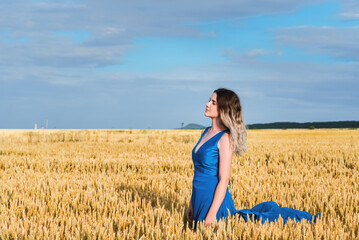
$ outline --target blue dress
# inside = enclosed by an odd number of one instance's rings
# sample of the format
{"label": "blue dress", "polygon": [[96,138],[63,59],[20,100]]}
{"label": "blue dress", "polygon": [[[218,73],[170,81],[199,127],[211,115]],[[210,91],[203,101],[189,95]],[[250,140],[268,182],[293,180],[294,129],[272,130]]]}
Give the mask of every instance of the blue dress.
{"label": "blue dress", "polygon": [[[228,129],[218,133],[202,144],[195,153],[197,146],[209,128],[208,126],[201,136],[198,142],[192,151],[192,156],[194,167],[194,177],[192,183],[192,194],[191,201],[193,208],[193,219],[195,222],[195,229],[198,221],[204,221],[212,203],[218,182],[219,160],[219,151],[217,145],[219,140]],[[226,193],[223,201],[217,213],[216,217],[217,221],[230,215],[236,214],[243,218],[246,222],[248,215],[250,219],[261,220],[262,224],[267,220],[270,222],[274,221],[279,218],[279,214],[283,219],[285,224],[288,219],[299,221],[306,219],[311,222],[315,222],[318,217],[320,217],[320,213],[313,217],[307,212],[284,207],[280,207],[275,202],[271,201],[261,203],[249,209],[236,210],[232,197],[227,187]]]}

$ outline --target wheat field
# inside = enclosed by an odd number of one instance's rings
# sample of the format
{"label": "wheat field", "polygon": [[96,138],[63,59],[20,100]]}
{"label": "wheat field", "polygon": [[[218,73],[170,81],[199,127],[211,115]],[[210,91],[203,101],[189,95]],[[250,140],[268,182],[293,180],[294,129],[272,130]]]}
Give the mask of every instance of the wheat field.
{"label": "wheat field", "polygon": [[237,209],[250,208],[261,202],[272,200],[280,205],[306,211],[312,214],[322,212],[322,218],[314,224],[303,221],[299,223],[289,221],[284,227],[282,219],[272,223],[245,222],[234,215],[216,223],[216,232],[200,224],[196,232],[186,222],[185,213],[191,194],[193,171],[191,152],[200,136],[200,130],[0,130],[0,239],[289,239],[359,239],[359,129],[339,129],[289,130],[248,130],[247,153],[233,158],[230,191]]}

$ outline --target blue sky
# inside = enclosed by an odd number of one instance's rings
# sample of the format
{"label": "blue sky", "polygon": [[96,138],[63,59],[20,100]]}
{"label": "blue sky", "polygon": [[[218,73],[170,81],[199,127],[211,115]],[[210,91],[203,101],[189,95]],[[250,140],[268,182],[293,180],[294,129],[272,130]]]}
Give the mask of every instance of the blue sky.
{"label": "blue sky", "polygon": [[356,0],[336,1],[315,0],[309,1],[280,1],[276,0],[238,1],[157,1],[153,0],[121,1],[108,0],[100,1],[20,1],[5,1],[0,8],[0,110],[0,128],[33,128],[36,122],[39,128],[45,125],[48,118],[50,128],[156,128],[160,129],[180,127],[181,123],[194,123],[210,125],[210,120],[204,116],[205,105],[213,90],[220,87],[226,87],[237,92],[242,102],[244,122],[248,124],[286,121],[297,122],[359,120],[359,81],[359,4]]}

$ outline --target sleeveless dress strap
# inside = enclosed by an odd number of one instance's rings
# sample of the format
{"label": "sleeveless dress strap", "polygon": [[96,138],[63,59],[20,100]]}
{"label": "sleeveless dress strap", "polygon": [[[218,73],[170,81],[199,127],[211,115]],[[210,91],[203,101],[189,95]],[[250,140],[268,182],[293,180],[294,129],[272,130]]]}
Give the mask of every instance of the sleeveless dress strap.
{"label": "sleeveless dress strap", "polygon": [[223,135],[224,133],[228,132],[229,134],[229,131],[227,130],[225,130],[217,134],[216,138],[217,138],[215,143],[217,146],[218,142]]}
{"label": "sleeveless dress strap", "polygon": [[206,133],[209,129],[211,127],[206,127],[204,133]]}
{"label": "sleeveless dress strap", "polygon": [[201,136],[202,137],[207,131],[210,127],[206,127]]}

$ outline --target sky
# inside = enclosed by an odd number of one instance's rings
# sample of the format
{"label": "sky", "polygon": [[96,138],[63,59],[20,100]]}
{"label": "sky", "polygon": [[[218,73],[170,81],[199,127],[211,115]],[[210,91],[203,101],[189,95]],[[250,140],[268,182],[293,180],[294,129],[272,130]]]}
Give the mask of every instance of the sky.
{"label": "sky", "polygon": [[258,0],[254,1],[234,0],[195,0],[135,0],[69,1],[15,0],[1,2],[0,9],[0,129],[26,129],[46,127],[60,129],[169,129],[192,123],[211,126],[211,119],[204,116],[205,105],[215,89],[223,87],[235,91],[240,98],[244,123],[336,121],[359,120],[359,0],[330,1],[322,0]]}

